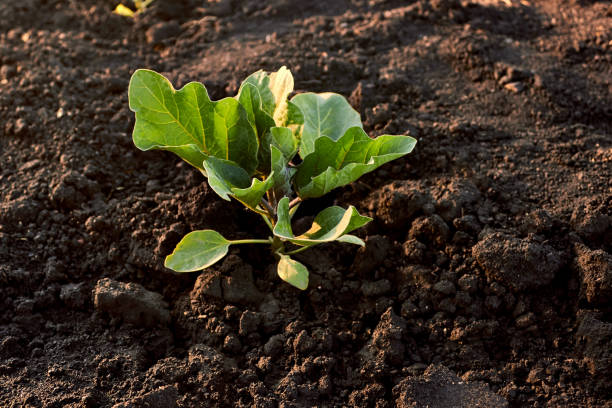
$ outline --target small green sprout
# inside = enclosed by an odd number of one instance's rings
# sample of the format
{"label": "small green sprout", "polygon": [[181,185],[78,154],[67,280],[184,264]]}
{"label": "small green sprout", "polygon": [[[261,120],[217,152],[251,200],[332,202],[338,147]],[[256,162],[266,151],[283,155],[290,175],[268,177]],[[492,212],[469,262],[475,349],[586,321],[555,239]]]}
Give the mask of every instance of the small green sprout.
{"label": "small green sprout", "polygon": [[142,12],[155,0],[134,0],[134,7],[136,8],[136,12],[122,3],[118,4],[113,11],[116,14],[127,17],[134,17],[138,13]]}
{"label": "small green sprout", "polygon": [[350,233],[371,221],[369,217],[361,216],[353,205],[346,209],[336,206],[326,208],[316,216],[309,231],[296,236],[292,231],[291,220],[303,199],[320,197],[334,189],[348,184],[384,164],[412,152],[416,142],[413,137],[400,135],[382,135],[372,140],[362,128],[360,116],[341,95],[330,93],[300,93],[289,99],[295,82],[289,70],[283,66],[279,71],[270,73],[259,71],[251,75],[242,83],[236,97],[212,101],[202,83],[192,82],[177,91],[163,75],[149,70],[137,70],[132,76],[129,87],[129,103],[136,116],[133,138],[134,144],[141,150],[159,149],[171,151],[203,173],[212,189],[224,200],[235,199],[261,216],[270,229],[271,235],[265,239],[228,240],[214,230],[193,231],[185,236],[165,261],[165,266],[178,272],[199,271],[212,265],[226,255],[231,244],[269,244],[279,261],[277,271],[281,279],[302,290],[308,287],[308,269],[290,256],[318,244],[336,241],[364,246],[364,241]]}

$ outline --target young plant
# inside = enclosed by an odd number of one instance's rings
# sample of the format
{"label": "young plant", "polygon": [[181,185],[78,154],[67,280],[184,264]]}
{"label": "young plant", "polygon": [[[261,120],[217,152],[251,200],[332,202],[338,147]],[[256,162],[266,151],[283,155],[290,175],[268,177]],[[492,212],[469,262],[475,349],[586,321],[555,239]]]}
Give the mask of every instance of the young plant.
{"label": "young plant", "polygon": [[229,240],[214,230],[200,230],[189,233],[180,241],[173,253],[166,257],[165,266],[178,272],[198,271],[210,266],[225,256],[231,244],[269,244],[278,260],[278,274],[281,279],[302,290],[308,287],[308,270],[304,265],[294,260],[290,256],[318,244],[337,241],[364,246],[364,241],[349,233],[371,221],[370,217],[361,216],[353,205],[346,209],[336,206],[326,208],[316,216],[310,229],[297,237],[292,231],[291,220],[302,200],[322,196],[333,189],[346,185],[382,165],[411,152],[417,142],[413,137],[399,135],[382,135],[372,140],[364,131],[359,115],[340,94],[328,93],[301,93],[289,98],[293,91],[293,77],[286,67],[270,74],[259,71],[246,78],[235,97],[212,101],[202,83],[192,82],[177,91],[163,75],[149,70],[137,70],[132,76],[129,87],[129,103],[136,116],[133,138],[134,143],[140,150],[161,149],[171,151],[203,173],[212,189],[224,200],[235,199],[261,216],[270,229],[271,235],[264,239]]}

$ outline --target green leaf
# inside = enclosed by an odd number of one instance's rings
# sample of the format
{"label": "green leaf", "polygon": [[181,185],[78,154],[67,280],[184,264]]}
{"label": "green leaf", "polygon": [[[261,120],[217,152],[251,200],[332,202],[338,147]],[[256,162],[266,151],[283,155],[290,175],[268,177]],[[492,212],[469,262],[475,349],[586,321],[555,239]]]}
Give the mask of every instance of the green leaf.
{"label": "green leaf", "polygon": [[273,116],[276,105],[275,97],[270,89],[270,78],[267,73],[262,70],[259,70],[246,78],[241,85],[241,89],[246,83],[250,84],[254,86],[258,89],[262,104],[262,108],[269,116]]}
{"label": "green leaf", "polygon": [[294,86],[294,81],[291,72],[283,65],[278,71],[269,74],[269,87],[274,97],[276,102],[273,116],[274,120],[278,126],[283,126],[288,123],[289,111],[287,98],[293,90]]}
{"label": "green leaf", "polygon": [[339,140],[335,141],[323,136],[315,141],[314,152],[306,156],[298,168],[294,181],[298,194],[301,198],[319,197],[338,187],[348,184],[356,180],[364,174],[371,171],[388,162],[396,159],[411,152],[417,142],[413,137],[398,135],[383,135],[371,140],[360,127],[354,127],[349,129]]}
{"label": "green leaf", "polygon": [[130,108],[137,115],[133,135],[134,144],[141,150],[160,149],[172,151],[191,164],[201,169],[204,158],[208,155],[236,162],[250,174],[254,173],[257,163],[258,140],[244,109],[236,99],[226,98],[215,102],[211,101],[205,88],[201,83],[193,82],[176,91],[167,79],[156,72],[141,69],[136,71],[131,78],[128,92]]}
{"label": "green leaf", "polygon": [[240,103],[245,110],[250,123],[252,124],[260,137],[268,131],[270,127],[276,126],[273,118],[263,109],[262,100],[259,89],[251,83],[245,82],[240,89],[237,98]]}
{"label": "green leaf", "polygon": [[266,191],[273,187],[274,183],[274,175],[272,172],[264,182],[256,178],[251,178],[245,170],[235,163],[228,160],[219,159],[211,156],[205,159],[204,164],[210,187],[222,198],[229,201],[231,196],[240,201],[248,207],[254,209],[257,207]]}
{"label": "green leaf", "polygon": [[291,180],[296,171],[296,169],[288,167],[288,158],[275,146],[271,144],[271,177],[273,180],[273,187],[276,197],[288,196],[292,192],[291,184]]}
{"label": "green leaf", "polygon": [[307,268],[299,262],[292,259],[288,256],[283,254],[279,254],[281,259],[280,259],[277,270],[279,277],[286,282],[301,290],[306,290],[309,282],[309,273]]}
{"label": "green leaf", "polygon": [[293,133],[290,128],[284,127],[271,127],[270,130],[270,143],[279,149],[282,153],[288,160],[292,159],[296,152],[298,147],[298,141]]}
{"label": "green leaf", "polygon": [[166,257],[164,266],[178,272],[191,272],[200,270],[206,268],[215,263],[226,255],[231,242],[215,231],[211,230],[202,230],[189,233],[179,242],[172,254]]}
{"label": "green leaf", "polygon": [[358,245],[363,247],[365,246],[365,242],[363,240],[356,236],[348,234],[338,237],[337,241]]}
{"label": "green leaf", "polygon": [[[289,241],[297,245],[310,246],[325,242],[331,242],[370,222],[371,218],[359,215],[355,207],[351,206],[346,210],[337,206],[333,206],[325,209],[316,216],[310,229],[303,234],[296,236],[292,232],[288,197],[285,197],[279,201],[277,212],[277,222],[273,232],[275,236]],[[344,242],[350,241],[355,244],[354,239],[346,238]]]}
{"label": "green leaf", "polygon": [[359,113],[353,109],[345,98],[339,94],[331,93],[304,93],[296,95],[292,98],[291,102],[298,106],[304,118],[304,124],[300,142],[299,155],[304,158],[315,150],[315,141],[324,136],[328,137],[332,140],[337,140],[343,136],[350,127],[362,127]]}
{"label": "green leaf", "polygon": [[256,132],[259,146],[258,155],[258,170],[265,174],[270,172],[270,158],[269,141],[270,137],[269,133],[269,129],[275,125],[274,119],[264,110],[262,100],[259,89],[254,85],[248,82],[244,82],[241,87],[239,92],[237,98],[246,111],[248,119]]}
{"label": "green leaf", "polygon": [[304,116],[299,107],[291,101],[287,101],[288,107],[286,123],[281,125],[288,128],[292,131],[298,145],[301,140],[304,126]]}

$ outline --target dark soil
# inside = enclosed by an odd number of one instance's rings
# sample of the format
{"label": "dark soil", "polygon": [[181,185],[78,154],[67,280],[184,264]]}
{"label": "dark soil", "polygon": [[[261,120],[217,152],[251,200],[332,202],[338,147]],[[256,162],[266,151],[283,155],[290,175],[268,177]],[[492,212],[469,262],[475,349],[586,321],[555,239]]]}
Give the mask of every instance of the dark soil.
{"label": "dark soil", "polygon": [[[133,20],[112,14],[115,1],[22,0],[0,2],[0,407],[134,407],[275,406],[442,407],[612,407],[612,6],[610,1],[427,0],[227,1],[220,2],[159,0]],[[202,176],[168,152],[139,152],[130,141],[134,120],[126,99],[130,74],[141,66],[165,73],[178,88],[192,80],[204,82],[215,100],[235,93],[242,78],[258,69],[275,70],[286,64],[295,75],[297,90],[342,92],[361,113],[369,134],[409,133],[419,140],[415,152],[302,209],[303,221],[333,200],[344,207],[353,204],[376,220],[358,233],[369,246],[329,245],[305,252],[300,260],[311,268],[310,288],[302,293],[276,278],[273,258],[258,246],[237,248],[220,264],[201,274],[174,274],[163,268],[163,260],[185,232],[213,227],[229,238],[266,236],[266,226],[236,203],[224,203],[207,186]]]}

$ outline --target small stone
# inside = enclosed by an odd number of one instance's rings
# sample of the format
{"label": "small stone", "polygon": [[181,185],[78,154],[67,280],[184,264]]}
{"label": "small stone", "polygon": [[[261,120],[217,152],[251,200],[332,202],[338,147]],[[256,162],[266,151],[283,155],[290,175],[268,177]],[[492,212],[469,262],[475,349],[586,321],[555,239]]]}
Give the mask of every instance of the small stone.
{"label": "small stone", "polygon": [[422,243],[415,239],[408,239],[403,245],[404,254],[406,257],[406,261],[414,264],[418,264],[422,262],[425,256],[426,246]]}
{"label": "small stone", "polygon": [[433,288],[436,291],[447,296],[449,296],[455,294],[456,290],[456,289],[453,283],[447,280],[441,280],[434,285]]}
{"label": "small stone", "polygon": [[97,311],[101,312],[105,312],[115,317],[121,318],[124,322],[139,326],[148,326],[165,325],[169,323],[170,319],[170,314],[167,308],[168,307],[161,294],[147,290],[139,284],[118,282],[107,278],[98,281],[93,291],[94,305]]}
{"label": "small stone", "polygon": [[382,315],[378,324],[372,335],[371,342],[366,346],[374,355],[381,353],[385,360],[392,365],[400,365],[403,360],[405,350],[405,346],[402,339],[407,327],[406,321],[401,317],[396,315],[390,306]]}
{"label": "small stone", "polygon": [[68,306],[75,309],[82,309],[87,301],[87,296],[85,292],[85,286],[83,283],[77,284],[71,283],[61,287],[59,296],[62,301]]}
{"label": "small stone", "polygon": [[214,271],[204,270],[198,277],[190,294],[191,301],[201,300],[207,297],[211,297],[217,299],[222,299],[223,296],[221,286],[221,277],[219,273]]}
{"label": "small stone", "polygon": [[466,274],[459,278],[458,283],[459,287],[463,290],[470,294],[474,294],[478,289],[478,277],[475,275],[470,274]]}
{"label": "small stone", "polygon": [[246,336],[257,331],[257,329],[261,321],[261,316],[259,313],[255,313],[247,310],[248,311],[243,312],[240,319],[239,326],[239,336]]}
{"label": "small stone", "polygon": [[281,353],[283,349],[283,347],[285,340],[285,336],[282,334],[278,334],[270,337],[264,346],[264,353],[270,357],[274,357]]}
{"label": "small stone", "polygon": [[609,373],[612,372],[612,358],[611,354],[612,346],[612,324],[600,313],[588,310],[580,310],[577,314],[578,329],[576,333],[576,349],[584,355],[587,366],[591,375],[597,375],[602,377],[602,384],[606,388],[609,384]]}
{"label": "small stone", "polygon": [[605,214],[603,210],[596,207],[590,204],[582,204],[575,207],[571,217],[570,222],[575,231],[582,237],[588,240],[596,241],[603,237],[611,225],[612,223],[611,217]]}
{"label": "small stone", "polygon": [[230,334],[225,337],[223,344],[223,349],[228,352],[233,353],[238,353],[242,350],[242,345],[239,339],[234,335]]}
{"label": "small stone", "polygon": [[576,257],[573,264],[574,268],[578,271],[581,281],[581,295],[591,304],[604,306],[609,305],[612,298],[612,255],[605,251],[601,250],[592,250],[581,244],[576,244],[575,249]]}
{"label": "small stone", "polygon": [[162,187],[160,181],[155,179],[150,179],[152,180],[147,181],[145,189],[146,194],[151,195],[156,193],[162,190]]}
{"label": "small stone", "polygon": [[477,236],[480,232],[482,228],[476,217],[472,215],[467,215],[462,217],[453,219],[453,223],[454,227],[459,231],[464,232],[473,236]]}
{"label": "small stone", "polygon": [[17,74],[17,70],[15,66],[6,64],[0,68],[0,79],[6,79],[6,80],[10,79],[16,75]]}
{"label": "small stone", "polygon": [[549,231],[553,228],[554,223],[552,217],[546,210],[540,209],[530,213],[526,216],[522,226],[521,227],[521,231],[526,234],[532,233],[541,234],[545,233]]}
{"label": "small stone", "polygon": [[313,350],[316,344],[315,343],[306,330],[302,330],[295,339],[293,343],[293,347],[296,354],[304,355],[308,354],[312,350]]}
{"label": "small stone", "polygon": [[422,242],[428,243],[432,243],[438,246],[443,246],[449,238],[450,230],[448,226],[441,217],[436,214],[430,216],[417,218],[413,222],[408,235],[412,239],[416,239]]}
{"label": "small stone", "polygon": [[19,136],[25,134],[27,129],[27,125],[26,121],[22,118],[19,118],[15,121],[14,126],[14,133]]}
{"label": "small stone", "polygon": [[525,87],[524,83],[517,81],[515,82],[511,82],[504,85],[504,88],[514,93],[519,93],[523,91]]}
{"label": "small stone", "polygon": [[433,194],[434,198],[437,202],[436,211],[446,222],[450,222],[459,217],[464,213],[471,212],[481,199],[481,193],[474,183],[466,180],[452,180],[438,191]]}
{"label": "small stone", "polygon": [[536,322],[536,318],[534,314],[535,313],[529,312],[518,317],[515,322],[517,327],[523,329],[527,328],[535,324]]}
{"label": "small stone", "polygon": [[563,265],[561,254],[546,244],[541,244],[529,239],[520,239],[498,232],[486,234],[472,249],[472,253],[489,278],[511,288],[515,291],[523,291],[537,288],[550,284]]}

